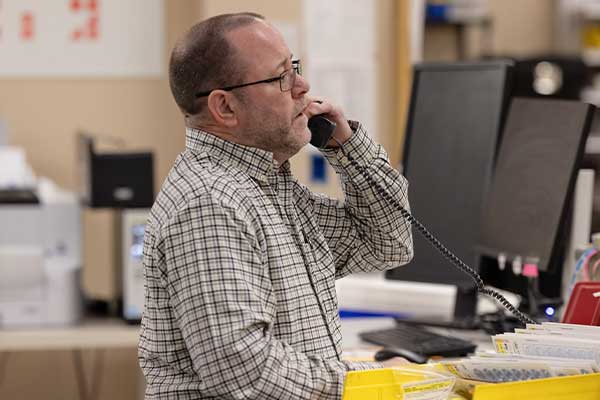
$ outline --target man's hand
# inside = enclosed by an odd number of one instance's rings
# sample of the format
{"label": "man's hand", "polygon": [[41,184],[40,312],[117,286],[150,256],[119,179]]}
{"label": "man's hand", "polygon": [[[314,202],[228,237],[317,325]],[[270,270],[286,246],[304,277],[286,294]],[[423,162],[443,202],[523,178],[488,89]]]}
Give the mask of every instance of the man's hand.
{"label": "man's hand", "polygon": [[304,111],[308,118],[322,114],[328,119],[336,123],[336,128],[332,136],[332,139],[327,143],[327,147],[338,147],[338,143],[333,138],[343,144],[352,136],[352,131],[341,108],[325,100],[318,98],[310,98],[308,106],[306,107]]}

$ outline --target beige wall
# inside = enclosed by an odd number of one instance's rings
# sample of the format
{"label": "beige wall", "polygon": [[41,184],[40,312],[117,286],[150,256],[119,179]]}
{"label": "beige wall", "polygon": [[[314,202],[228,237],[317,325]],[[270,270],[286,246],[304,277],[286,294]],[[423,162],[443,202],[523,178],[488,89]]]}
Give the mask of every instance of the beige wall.
{"label": "beige wall", "polygon": [[[175,156],[184,146],[183,122],[169,92],[166,75],[159,79],[22,79],[0,80],[0,116],[8,125],[11,143],[25,148],[29,162],[37,174],[47,176],[61,185],[71,189],[75,189],[76,171],[75,135],[79,129],[123,138],[129,147],[151,149],[155,154],[156,186],[162,182]],[[72,355],[68,352],[31,352],[27,353],[13,353],[7,358],[0,353],[0,370],[5,366],[0,388],[0,399],[47,399],[66,400],[79,398]],[[104,354],[104,364],[98,398],[123,399],[135,399],[138,377],[136,350],[109,351]],[[177,36],[198,19],[198,0],[166,1],[166,30],[165,67],[168,52]],[[94,234],[94,226],[86,228]],[[92,369],[86,364],[88,373]]]}
{"label": "beige wall", "polygon": [[[390,2],[379,8],[380,20],[387,20],[386,24],[381,24],[382,34],[381,33],[382,43],[386,43],[382,50],[388,55],[381,58],[382,78],[379,82],[379,91],[381,95],[381,99],[387,107],[382,107],[381,112],[382,119],[386,119],[387,114],[393,116],[394,120],[386,122],[386,129],[389,133],[383,143],[389,153],[391,164],[398,167],[402,159],[405,130],[412,80],[412,64],[410,60],[410,18],[411,12],[408,1]],[[395,82],[394,86],[388,83]]]}
{"label": "beige wall", "polygon": [[494,54],[517,56],[528,56],[546,54],[553,51],[554,47],[553,35],[554,25],[554,1],[548,0],[490,0],[490,10],[493,17],[493,38],[492,42]]}
{"label": "beige wall", "polygon": [[[467,59],[475,59],[483,55],[492,55],[516,57],[523,57],[550,54],[556,50],[555,31],[555,2],[551,0],[489,0],[490,14],[490,23],[486,25],[474,24],[465,28],[465,38],[463,42],[463,50]],[[425,33],[424,54],[424,61],[454,61],[458,60],[456,28],[446,25],[427,26]]]}

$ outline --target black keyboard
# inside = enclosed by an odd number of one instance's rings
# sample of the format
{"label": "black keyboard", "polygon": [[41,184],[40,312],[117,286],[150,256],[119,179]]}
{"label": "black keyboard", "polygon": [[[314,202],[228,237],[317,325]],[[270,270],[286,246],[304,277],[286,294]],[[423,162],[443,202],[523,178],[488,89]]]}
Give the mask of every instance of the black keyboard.
{"label": "black keyboard", "polygon": [[452,357],[464,356],[475,351],[476,345],[468,341],[448,336],[441,335],[430,331],[424,327],[416,325],[409,325],[398,323],[394,328],[388,329],[364,332],[359,334],[362,340],[388,348],[395,349],[404,349],[429,357],[435,356]]}

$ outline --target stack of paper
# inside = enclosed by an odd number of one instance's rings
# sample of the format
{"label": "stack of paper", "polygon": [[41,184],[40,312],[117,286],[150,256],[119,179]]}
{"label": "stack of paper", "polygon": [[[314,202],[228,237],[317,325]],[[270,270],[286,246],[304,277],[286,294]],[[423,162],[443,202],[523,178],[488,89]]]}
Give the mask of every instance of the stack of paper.
{"label": "stack of paper", "polygon": [[474,356],[465,359],[442,361],[441,365],[453,374],[461,378],[487,382],[506,382],[584,374],[600,372],[600,327],[553,323],[544,323],[540,325],[527,325],[527,329],[516,329],[514,333],[506,333],[491,337],[497,352],[478,353]]}

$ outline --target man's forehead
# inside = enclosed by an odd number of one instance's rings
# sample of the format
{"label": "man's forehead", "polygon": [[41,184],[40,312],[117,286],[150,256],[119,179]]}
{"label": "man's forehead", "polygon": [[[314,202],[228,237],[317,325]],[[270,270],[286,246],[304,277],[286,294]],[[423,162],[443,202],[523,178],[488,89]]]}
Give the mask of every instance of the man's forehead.
{"label": "man's forehead", "polygon": [[287,52],[287,46],[280,32],[271,25],[264,21],[257,20],[255,23],[243,26],[233,30],[228,34],[230,40],[232,44],[242,51],[247,50],[251,52],[255,51],[274,52]]}

